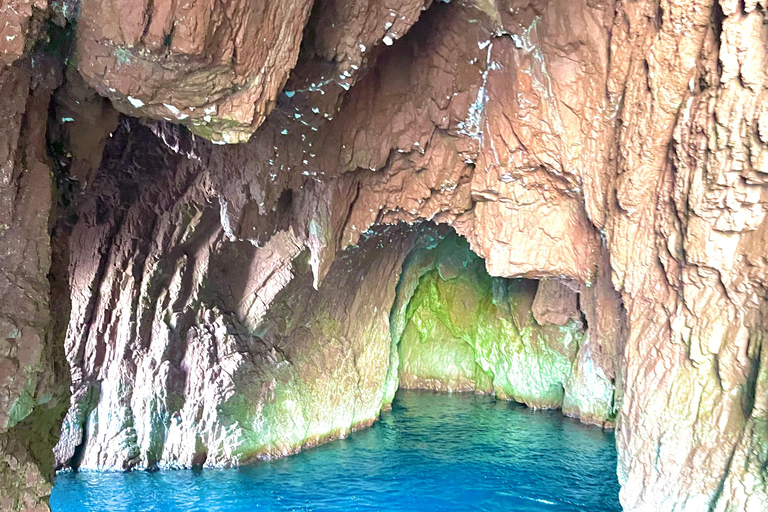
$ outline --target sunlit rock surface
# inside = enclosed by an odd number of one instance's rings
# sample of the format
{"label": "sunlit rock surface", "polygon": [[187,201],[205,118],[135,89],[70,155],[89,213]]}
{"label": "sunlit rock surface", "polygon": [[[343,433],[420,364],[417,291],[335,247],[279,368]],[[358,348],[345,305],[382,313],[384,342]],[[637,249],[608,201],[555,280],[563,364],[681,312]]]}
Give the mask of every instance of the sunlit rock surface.
{"label": "sunlit rock surface", "polygon": [[[94,466],[148,465],[167,448],[154,434],[179,421],[172,438],[179,461],[202,460],[191,415],[172,417],[189,382],[203,390],[220,353],[187,362],[188,332],[248,339],[274,310],[279,295],[300,275],[321,293],[341,255],[360,243],[362,234],[397,222],[449,224],[467,241],[492,278],[540,279],[541,295],[530,304],[534,323],[566,327],[578,310],[582,337],[563,386],[562,411],[600,423],[599,382],[613,382],[622,505],[631,511],[768,510],[768,419],[766,354],[768,262],[765,71],[766,55],[765,6],[761,1],[691,0],[394,2],[389,6],[362,1],[250,2],[109,4],[86,0],[79,12],[17,2],[1,11],[3,57],[0,142],[5,154],[0,192],[6,217],[0,235],[3,259],[2,313],[24,337],[4,336],[1,415],[21,422],[0,424],[0,436],[11,440],[26,417],[38,432],[29,438],[42,453],[55,443],[56,400],[47,401],[66,380],[49,356],[64,345],[72,373],[72,403],[57,452],[60,464],[78,454],[93,415],[129,449],[111,457],[101,447],[86,452]],[[32,478],[0,482],[13,509],[43,505],[49,463],[3,441],[1,468],[26,464]],[[308,439],[346,431],[362,414],[309,422]],[[464,362],[454,377],[468,388],[490,390],[462,345]],[[62,42],[69,32],[75,39],[74,53],[52,50],[43,41]],[[50,15],[59,24],[77,21],[61,34],[38,23]],[[296,429],[289,429],[281,453],[296,448]],[[286,325],[275,343],[304,336]],[[391,329],[407,329],[406,313],[391,318]],[[463,278],[446,279],[431,276],[438,291]],[[309,330],[323,325],[313,313],[303,312]],[[368,421],[374,419],[378,398],[365,401]],[[97,94],[141,121],[117,115]],[[221,147],[189,132],[188,128],[216,142],[250,141]],[[35,411],[50,402],[51,418],[43,420]],[[291,264],[299,255],[307,261],[300,274]],[[34,69],[43,88],[25,82]],[[261,438],[254,435],[247,446],[257,452]],[[50,198],[51,181],[56,187],[56,208]],[[184,18],[187,6],[200,22]],[[330,339],[350,326],[328,331]],[[392,295],[394,308],[408,308]]]}
{"label": "sunlit rock surface", "polygon": [[[262,318],[241,319],[229,312],[236,281],[247,285],[247,270],[259,254],[247,244],[230,244],[220,253],[224,267],[215,267],[192,288],[186,314],[169,310],[155,321],[143,351],[134,339],[126,349],[135,353],[132,366],[106,361],[96,396],[81,400],[68,416],[57,453],[83,469],[213,466],[235,465],[253,458],[283,456],[328,439],[343,437],[353,429],[370,424],[392,400],[397,384],[390,370],[389,306],[393,301],[403,255],[409,238],[394,228],[385,233],[369,237],[359,248],[348,250],[335,261],[319,289],[315,291],[307,251],[283,261],[290,283],[276,295]],[[176,267],[180,287],[185,269]],[[82,410],[91,399],[91,409]]]}

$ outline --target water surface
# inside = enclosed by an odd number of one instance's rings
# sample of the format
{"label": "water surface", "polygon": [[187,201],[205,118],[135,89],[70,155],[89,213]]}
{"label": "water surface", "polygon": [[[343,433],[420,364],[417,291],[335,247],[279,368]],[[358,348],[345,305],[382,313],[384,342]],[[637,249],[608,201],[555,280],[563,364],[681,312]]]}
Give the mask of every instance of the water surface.
{"label": "water surface", "polygon": [[533,411],[516,404],[469,394],[447,395],[399,391],[391,412],[386,412],[374,426],[352,434],[348,439],[335,441],[288,458],[226,470],[107,473],[59,473],[51,498],[53,512],[140,511],[185,512],[306,511],[432,511],[608,512],[619,511],[614,435],[563,417],[556,411]]}

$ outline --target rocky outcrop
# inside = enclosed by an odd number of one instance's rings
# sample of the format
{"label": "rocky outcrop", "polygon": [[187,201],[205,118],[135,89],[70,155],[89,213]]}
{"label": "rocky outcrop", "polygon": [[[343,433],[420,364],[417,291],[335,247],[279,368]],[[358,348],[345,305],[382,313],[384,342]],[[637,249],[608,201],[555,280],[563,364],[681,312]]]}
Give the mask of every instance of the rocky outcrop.
{"label": "rocky outcrop", "polygon": [[48,0],[11,0],[0,6],[0,63],[3,67],[11,65],[19,58],[34,44],[38,36],[42,23],[47,16],[46,10],[48,6]]}
{"label": "rocky outcrop", "polygon": [[[194,132],[219,143],[246,142],[268,115],[299,56],[303,33],[313,4],[311,0],[284,2],[278,0],[205,2],[193,1],[180,5],[170,0],[143,2],[138,5],[130,2],[106,3],[100,0],[83,0],[78,21],[78,70],[99,93],[111,99],[120,111],[134,116],[170,120],[187,125]],[[307,54],[315,53],[324,61],[335,63],[309,88],[317,90],[328,84],[343,90],[352,85],[357,70],[364,66],[367,55],[377,44],[390,45],[408,30],[431,0],[402,0],[385,5],[367,0],[322,0],[315,5],[316,15],[305,48]]]}
{"label": "rocky outcrop", "polygon": [[[343,177],[328,184],[308,182],[296,192],[284,191],[268,218],[253,227],[270,228],[264,242],[231,242],[232,227],[221,221],[228,214],[226,202],[216,208],[205,204],[208,171],[216,166],[211,147],[159,124],[149,128],[124,119],[108,143],[100,170],[80,201],[70,239],[72,290],[99,289],[97,294],[72,292],[72,317],[67,334],[67,354],[73,370],[73,398],[56,451],[58,464],[86,469],[157,468],[235,465],[253,458],[285,455],[327,439],[346,435],[352,429],[372,422],[391,401],[398,386],[398,336],[391,335],[390,312],[395,299],[395,286],[410,245],[423,246],[432,229],[413,242],[405,227],[378,228],[342,251],[339,241],[349,221],[350,209],[360,191],[359,177]],[[570,355],[558,358],[559,381],[551,383],[555,397],[545,396],[546,384],[527,392],[530,404],[553,407],[562,404],[562,387],[579,345],[567,331],[557,337],[560,349]],[[472,258],[476,272],[483,262],[464,245],[451,257]],[[511,386],[499,387],[499,396],[515,396]],[[499,383],[510,372],[499,370]]]}
{"label": "rocky outcrop", "polygon": [[134,115],[176,120],[215,140],[234,142],[245,140],[262,122],[297,59],[301,35],[312,4],[309,0],[286,2],[272,0],[223,2],[190,1],[180,5],[170,0],[114,3],[97,0],[83,0],[78,21],[78,68],[88,82],[102,95],[110,98],[118,109]]}
{"label": "rocky outcrop", "polygon": [[[16,212],[33,193],[40,217],[17,217],[0,236],[13,255],[23,240],[35,240],[35,269],[22,268],[19,258],[6,264],[15,327],[38,335],[7,346],[44,354],[63,342],[45,331],[60,314],[48,304],[46,254],[53,254],[52,282],[72,304],[64,346],[72,369],[73,400],[57,452],[59,460],[94,467],[217,464],[286,453],[373,420],[390,395],[395,371],[412,384],[498,392],[535,404],[537,399],[512,382],[501,383],[482,345],[466,343],[479,335],[439,299],[461,291],[496,339],[530,341],[520,331],[567,330],[581,341],[552,354],[550,404],[587,421],[603,422],[608,409],[620,411],[616,420],[622,505],[629,511],[763,510],[768,506],[765,351],[768,263],[765,97],[765,4],[753,1],[455,1],[450,3],[403,0],[386,5],[365,1],[171,3],[105,4],[87,0],[77,21],[76,52],[52,105],[48,142],[64,141],[55,156],[57,186],[67,185],[66,205],[54,213],[52,249],[47,246],[49,197],[17,177],[43,179],[40,148],[42,122],[27,124],[34,137],[18,138],[26,119],[48,116],[47,86],[19,85],[39,15],[18,8],[6,28],[28,37],[25,44],[1,41],[9,92],[2,98],[10,170],[5,202]],[[406,258],[403,279],[393,287],[413,237],[398,222],[449,225],[468,241],[474,263]],[[41,382],[63,383],[55,369],[33,360],[30,370],[14,365],[4,416],[21,397],[30,425],[51,425],[34,415],[47,395]],[[363,323],[342,311],[342,302],[366,299],[378,310]],[[286,424],[287,398],[270,385],[298,396],[302,422]],[[74,77],[74,64],[89,85],[123,112],[146,120],[117,119],[110,106]],[[366,372],[345,360],[333,374],[330,353],[363,356]],[[322,415],[312,404],[327,404],[328,393],[343,395],[334,417]],[[423,335],[438,332],[447,342],[420,351]],[[508,279],[539,280],[537,291],[510,288]],[[437,385],[435,356],[454,365]],[[255,397],[252,407],[237,402],[240,391]],[[267,417],[283,434],[252,422]],[[342,265],[370,283],[353,282]],[[207,142],[245,141],[245,145],[219,146]],[[554,338],[537,347],[565,347]],[[380,252],[381,269],[369,259]]]}

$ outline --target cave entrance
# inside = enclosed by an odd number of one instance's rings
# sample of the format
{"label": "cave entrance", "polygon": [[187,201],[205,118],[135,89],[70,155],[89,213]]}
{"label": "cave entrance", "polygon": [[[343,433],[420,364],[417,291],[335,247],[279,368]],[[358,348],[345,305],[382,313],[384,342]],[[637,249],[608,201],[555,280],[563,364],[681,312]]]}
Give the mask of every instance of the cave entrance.
{"label": "cave entrance", "polygon": [[[556,409],[587,422],[610,426],[615,415],[613,381],[605,365],[611,362],[590,332],[583,308],[584,290],[562,279],[534,280],[489,276],[484,262],[452,228],[429,223],[374,226],[353,245],[337,252],[318,285],[310,249],[303,249],[286,231],[275,235],[260,248],[246,242],[229,242],[210,234],[218,228],[216,216],[201,214],[200,227],[182,253],[170,250],[144,274],[151,285],[116,290],[130,299],[100,303],[122,305],[123,318],[136,313],[132,308],[142,303],[143,328],[135,330],[129,322],[117,324],[114,337],[100,336],[100,327],[91,325],[94,346],[107,355],[92,369],[86,359],[72,374],[84,376],[74,394],[56,453],[58,467],[95,470],[227,467],[259,459],[281,458],[369,426],[391,405],[398,388],[481,393],[539,408]],[[207,271],[202,275],[195,261],[205,261]],[[125,350],[115,350],[116,339]]]}
{"label": "cave entrance", "polygon": [[[250,264],[259,265],[259,251],[248,244],[227,242],[210,260],[214,278],[201,282],[202,315],[175,337],[184,344],[184,355],[172,360],[162,341],[182,325],[155,324],[152,329],[165,337],[147,339],[148,355],[137,354],[135,367],[144,372],[123,389],[109,372],[93,397],[93,407],[72,420],[63,441],[83,432],[74,463],[84,469],[227,467],[259,459],[268,460],[228,472],[76,472],[61,474],[52,498],[56,512],[103,510],[103,503],[118,503],[131,510],[186,510],[204,503],[210,511],[252,510],[255,505],[277,510],[308,502],[321,511],[351,507],[370,510],[472,510],[479,504],[518,510],[618,510],[614,434],[563,419],[557,411],[532,412],[494,398],[511,399],[535,408],[562,409],[567,414],[600,423],[611,421],[613,386],[597,367],[578,293],[568,282],[491,277],[466,240],[447,227],[425,224],[418,226],[378,226],[339,254],[316,289],[308,250],[289,259],[290,277],[262,315],[237,314],[235,305],[254,295],[239,285],[234,298],[224,283],[237,283]],[[187,372],[182,385],[156,377]],[[461,393],[418,393],[416,389]],[[341,438],[313,451],[306,449]],[[289,460],[270,460],[294,454]]]}
{"label": "cave entrance", "polygon": [[615,418],[613,381],[593,359],[585,317],[580,308],[578,286],[563,279],[537,280],[532,279],[493,277],[486,272],[485,262],[471,250],[469,243],[452,229],[426,224],[419,229],[413,247],[405,260],[390,321],[393,343],[397,345],[399,388],[491,394],[501,399],[510,399],[534,408],[559,408],[568,416],[579,417],[586,422],[610,426]]}

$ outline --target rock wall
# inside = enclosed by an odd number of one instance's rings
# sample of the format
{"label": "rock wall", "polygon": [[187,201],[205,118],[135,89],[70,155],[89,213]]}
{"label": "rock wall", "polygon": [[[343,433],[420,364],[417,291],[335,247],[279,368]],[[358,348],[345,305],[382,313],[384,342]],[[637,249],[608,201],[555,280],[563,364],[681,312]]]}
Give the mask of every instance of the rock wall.
{"label": "rock wall", "polygon": [[[391,348],[388,316],[408,237],[394,229],[374,235],[336,259],[322,285],[315,291],[307,252],[297,253],[298,245],[290,232],[276,235],[277,240],[260,251],[245,243],[222,242],[219,223],[209,223],[208,243],[214,244],[179,256],[156,297],[166,307],[156,310],[146,337],[105,340],[104,358],[89,382],[76,382],[83,396],[69,412],[56,452],[60,463],[84,469],[214,467],[235,465],[251,459],[283,456],[370,424],[391,401],[397,385],[388,371]],[[233,312],[234,300],[250,299],[241,288],[256,286],[264,251],[271,252],[285,287],[273,297],[268,310],[250,309],[244,317]],[[170,298],[186,285],[188,294],[183,304]],[[138,298],[141,302],[153,300],[145,288]],[[162,280],[156,269],[145,269],[154,279]],[[201,271],[201,260],[210,258],[207,271]],[[388,248],[372,252],[371,245]]]}
{"label": "rock wall", "polygon": [[[75,458],[95,467],[214,462],[221,452],[193,426],[200,417],[215,422],[225,402],[226,375],[207,381],[186,378],[229,363],[210,348],[223,343],[225,353],[261,357],[260,348],[294,344],[316,351],[300,328],[275,324],[259,335],[279,308],[296,307],[287,294],[323,293],[326,279],[360,294],[334,271],[372,227],[427,220],[454,227],[495,278],[544,279],[530,307],[536,324],[556,323],[570,314],[574,290],[588,330],[568,377],[573,389],[594,390],[601,380],[614,382],[622,505],[629,511],[763,510],[767,508],[768,406],[765,402],[768,256],[765,86],[766,4],[752,0],[605,0],[466,0],[454,2],[338,0],[191,3],[182,9],[171,2],[103,5],[87,0],[78,13],[75,54],[51,64],[53,81],[24,79],[48,68],[30,65],[45,5],[0,10],[11,39],[2,40],[5,131],[0,133],[9,179],[0,191],[9,211],[26,212],[24,199],[34,195],[35,212],[12,218],[0,235],[4,254],[17,254],[20,240],[34,240],[35,268],[22,267],[19,257],[1,267],[8,277],[2,314],[33,338],[6,337],[12,366],[0,414],[17,417],[22,405],[40,450],[52,441],[44,403],[65,380],[46,353],[64,345],[72,370],[73,400],[57,452],[60,463]],[[318,418],[294,427],[278,448],[269,433],[219,431],[217,440],[232,434],[243,450],[230,458],[293,451],[300,431],[313,440],[343,433],[386,403],[393,375],[369,374],[377,393],[349,399],[359,413],[341,414],[340,424]],[[1,483],[17,509],[42,503],[46,483]],[[321,311],[296,310],[297,317],[333,340],[350,336],[355,325],[331,325]],[[3,440],[2,459],[45,475],[48,463]],[[52,212],[42,140],[45,115],[57,191],[66,199]],[[589,420],[595,397],[588,391],[564,394],[563,410]],[[117,458],[97,447],[106,439],[86,426],[95,413],[102,432],[120,432]],[[69,297],[71,313],[66,335],[57,335],[63,300],[47,304],[50,296]],[[371,350],[384,353],[383,318],[376,318]],[[407,252],[381,244],[382,258],[393,265]],[[146,120],[120,119],[96,93],[107,96],[118,110]],[[253,387],[271,377],[256,375],[245,385],[256,396],[267,396]],[[20,424],[0,427],[2,439],[15,439]],[[35,357],[23,368],[15,357],[20,347]],[[392,317],[391,330],[406,330],[405,315]],[[49,108],[47,96],[62,76],[66,77]],[[244,423],[257,412],[232,406]],[[173,432],[169,446],[152,432]],[[472,387],[488,388],[475,372]],[[25,123],[33,136],[18,138]],[[151,378],[154,388],[134,391]],[[54,263],[48,286],[48,254]]]}
{"label": "rock wall", "polygon": [[31,59],[23,58],[0,70],[0,177],[0,490],[0,510],[46,510],[53,475],[52,454],[48,448],[58,438],[62,416],[68,404],[69,370],[64,362],[64,351],[50,305],[52,286],[48,278],[52,256],[49,244],[49,216],[56,203],[51,190],[51,171],[46,154],[46,124],[50,95],[60,79],[51,63],[41,56],[33,68]]}
{"label": "rock wall", "polygon": [[[615,286],[622,292],[630,332],[624,354],[626,384],[622,412],[623,429],[619,433],[622,503],[629,509],[650,506],[665,510],[760,510],[768,503],[765,484],[766,439],[761,429],[766,417],[760,398],[766,371],[760,346],[765,335],[766,235],[765,211],[766,191],[760,123],[764,110],[764,11],[753,2],[742,4],[724,1],[714,6],[711,2],[693,2],[685,6],[621,5],[613,31],[616,67],[609,88],[622,96],[614,203],[610,204],[607,231]],[[655,25],[649,30],[649,14],[655,14]]]}

